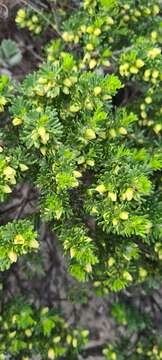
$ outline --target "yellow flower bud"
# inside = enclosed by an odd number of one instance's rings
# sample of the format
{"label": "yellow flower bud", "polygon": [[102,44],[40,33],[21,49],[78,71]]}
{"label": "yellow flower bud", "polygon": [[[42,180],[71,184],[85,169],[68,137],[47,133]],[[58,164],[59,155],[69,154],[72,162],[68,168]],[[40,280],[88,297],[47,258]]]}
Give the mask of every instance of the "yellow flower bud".
{"label": "yellow flower bud", "polygon": [[12,192],[11,188],[7,185],[6,185],[4,186],[3,187],[3,192],[7,194],[7,193],[11,193]]}
{"label": "yellow flower bud", "polygon": [[23,172],[28,170],[29,169],[27,165],[20,163],[19,167],[20,165],[20,170]]}
{"label": "yellow flower bud", "polygon": [[162,124],[158,123],[153,127],[155,128],[153,128],[156,134],[158,134],[162,129]]}
{"label": "yellow flower bud", "polygon": [[74,176],[77,178],[78,178],[82,177],[82,173],[78,171],[73,171]]}
{"label": "yellow flower bud", "polygon": [[68,32],[64,32],[62,35],[62,37],[65,42],[69,42],[70,41],[70,37]]}
{"label": "yellow flower bud", "polygon": [[102,90],[100,86],[98,86],[94,88],[94,95],[97,96],[101,93]]}
{"label": "yellow flower bud", "polygon": [[97,61],[95,59],[91,59],[89,62],[89,68],[92,69],[97,65]]}
{"label": "yellow flower bud", "polygon": [[97,36],[99,36],[101,33],[101,29],[100,28],[96,28],[94,31],[94,35]]}
{"label": "yellow flower bud", "polygon": [[17,117],[16,117],[12,120],[12,124],[15,126],[19,126],[18,125],[22,124],[22,119],[21,119]]}
{"label": "yellow flower bud", "polygon": [[94,48],[93,44],[89,43],[86,45],[86,49],[89,51],[93,51]]}
{"label": "yellow flower bud", "polygon": [[98,185],[95,190],[101,194],[105,193],[106,191],[106,186],[105,188],[104,184],[100,184],[102,185]]}
{"label": "yellow flower bud", "polygon": [[130,73],[135,74],[137,74],[139,70],[138,69],[136,66],[131,66],[130,69]]}
{"label": "yellow flower bud", "polygon": [[113,192],[108,192],[108,196],[114,203],[117,199],[117,194]]}
{"label": "yellow flower bud", "polygon": [[107,262],[109,267],[113,266],[115,262],[115,259],[112,257],[111,256],[108,260],[108,262]]}
{"label": "yellow flower bud", "polygon": [[123,274],[123,278],[126,280],[131,282],[132,280],[133,282],[133,277],[132,276],[128,271],[124,271]]}
{"label": "yellow flower bud", "polygon": [[71,87],[72,86],[72,82],[70,78],[66,78],[63,83],[65,83],[63,84],[67,87]]}
{"label": "yellow flower bud", "polygon": [[55,353],[53,349],[51,347],[48,351],[48,359],[53,360],[55,359]]}
{"label": "yellow flower bud", "polygon": [[145,277],[146,279],[147,274],[147,270],[141,267],[139,269],[139,274],[140,278],[144,279]]}
{"label": "yellow flower bud", "polygon": [[86,159],[86,164],[92,167],[95,165],[95,161],[93,160],[89,160],[91,159],[87,160]]}
{"label": "yellow flower bud", "polygon": [[111,128],[113,129],[109,129],[109,133],[112,138],[115,138],[117,135],[115,129]]}
{"label": "yellow flower bud", "polygon": [[93,33],[94,28],[92,26],[88,26],[86,30],[88,34],[89,32],[89,34]]}
{"label": "yellow flower bud", "polygon": [[87,128],[84,133],[84,138],[87,140],[92,140],[96,138],[96,134],[94,130],[90,128]]}
{"label": "yellow flower bud", "polygon": [[135,65],[137,68],[140,68],[144,66],[145,64],[142,59],[137,59]]}
{"label": "yellow flower bud", "polygon": [[107,16],[106,19],[107,26],[108,25],[113,25],[114,23],[114,21],[112,17],[111,16]]}
{"label": "yellow flower bud", "polygon": [[11,178],[15,177],[16,173],[16,172],[12,167],[8,166],[4,169],[3,173],[6,177],[7,178]]}
{"label": "yellow flower bud", "polygon": [[25,330],[25,334],[27,337],[31,337],[32,333],[32,330],[31,329],[27,329]]}
{"label": "yellow flower bud", "polygon": [[121,135],[126,135],[127,134],[127,130],[123,127],[120,127],[118,130]]}
{"label": "yellow flower bud", "polygon": [[127,220],[129,216],[129,213],[125,211],[124,211],[120,213],[119,216],[121,220]]}
{"label": "yellow flower bud", "polygon": [[157,79],[159,75],[159,71],[157,70],[153,70],[152,74],[152,78],[156,79],[156,77]]}
{"label": "yellow flower bud", "polygon": [[76,104],[72,105],[71,105],[69,109],[71,111],[69,112],[75,113],[79,111],[80,110],[80,106],[78,105],[74,105]]}
{"label": "yellow flower bud", "polygon": [[20,19],[24,19],[26,17],[26,13],[25,10],[21,8],[22,9],[19,9],[17,13],[17,17],[22,18]]}
{"label": "yellow flower bud", "polygon": [[17,256],[16,252],[15,252],[11,250],[10,252],[9,250],[8,256],[12,264],[13,263],[17,261]]}
{"label": "yellow flower bud", "polygon": [[161,53],[161,49],[159,48],[154,48],[151,50],[149,50],[147,54],[148,54],[148,58],[149,56],[152,60],[153,59]]}
{"label": "yellow flower bud", "polygon": [[152,8],[153,12],[153,15],[157,15],[160,11],[160,7],[156,4],[154,5],[153,6],[153,10]]}
{"label": "yellow flower bud", "polygon": [[149,96],[145,98],[145,103],[147,104],[151,104],[152,102],[152,98]]}
{"label": "yellow flower bud", "polygon": [[25,240],[23,236],[20,234],[19,234],[15,236],[14,240],[14,244],[24,244]]}
{"label": "yellow flower bud", "polygon": [[126,200],[131,201],[133,197],[133,193],[134,193],[132,188],[127,188],[126,192],[125,193]]}
{"label": "yellow flower bud", "polygon": [[31,240],[29,245],[31,248],[38,249],[39,248],[39,244],[37,240],[33,239],[34,240]]}
{"label": "yellow flower bud", "polygon": [[154,42],[157,38],[157,32],[156,31],[152,31],[151,34],[151,38]]}

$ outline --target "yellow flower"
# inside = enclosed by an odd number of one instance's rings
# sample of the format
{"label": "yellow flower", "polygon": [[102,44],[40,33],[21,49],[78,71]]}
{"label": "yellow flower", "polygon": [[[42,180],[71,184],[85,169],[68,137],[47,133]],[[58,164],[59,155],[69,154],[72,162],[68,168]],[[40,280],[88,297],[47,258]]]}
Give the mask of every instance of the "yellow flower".
{"label": "yellow flower", "polygon": [[115,138],[117,135],[115,129],[114,130],[113,128],[109,130],[109,133],[112,138]]}
{"label": "yellow flower", "polygon": [[23,236],[21,234],[17,234],[14,239],[14,244],[24,244],[25,240]]}
{"label": "yellow flower", "polygon": [[100,86],[98,86],[94,88],[94,95],[97,96],[101,93],[102,90]]}
{"label": "yellow flower", "polygon": [[70,78],[66,78],[64,81],[64,85],[67,87],[71,87],[72,86],[72,82]]}
{"label": "yellow flower", "polygon": [[73,173],[76,178],[78,178],[82,177],[82,173],[78,171],[75,171],[74,169]]}
{"label": "yellow flower", "polygon": [[121,220],[127,220],[129,216],[129,213],[125,211],[124,211],[120,213],[119,216]]}
{"label": "yellow flower", "polygon": [[136,66],[131,66],[130,69],[130,73],[135,74],[137,74],[139,70]]}
{"label": "yellow flower", "polygon": [[25,330],[25,334],[27,337],[31,337],[32,333],[32,330],[31,329],[27,329]]}
{"label": "yellow flower", "polygon": [[126,135],[127,134],[127,130],[123,127],[120,127],[118,130],[121,135]]}
{"label": "yellow flower", "polygon": [[12,264],[13,263],[17,261],[17,256],[16,251],[15,253],[12,249],[10,252],[9,250],[8,256]]}
{"label": "yellow flower", "polygon": [[124,194],[122,194],[122,200],[126,200],[131,201],[133,197],[133,189],[132,188],[128,188]]}
{"label": "yellow flower", "polygon": [[74,105],[76,104],[72,105],[71,105],[69,109],[71,111],[69,112],[75,113],[79,111],[80,110],[80,106],[78,105]]}
{"label": "yellow flower", "polygon": [[7,194],[7,193],[11,193],[12,192],[11,188],[7,185],[6,185],[4,186],[3,187],[3,192]]}
{"label": "yellow flower", "polygon": [[86,140],[92,140],[96,138],[96,134],[94,130],[90,128],[87,128],[84,133],[84,136]]}
{"label": "yellow flower", "polygon": [[115,259],[112,257],[111,256],[108,260],[108,262],[107,262],[109,267],[113,266],[115,262]]}
{"label": "yellow flower", "polygon": [[19,126],[18,125],[22,124],[22,119],[21,119],[17,117],[16,117],[12,120],[12,124],[15,126]]}
{"label": "yellow flower", "polygon": [[97,65],[97,61],[95,59],[91,59],[89,62],[89,68],[92,69]]}
{"label": "yellow flower", "polygon": [[48,359],[53,360],[55,359],[55,353],[53,349],[51,347],[48,351]]}
{"label": "yellow flower", "polygon": [[114,23],[114,21],[112,17],[108,16],[107,15],[106,20],[107,25],[113,25]]}
{"label": "yellow flower", "polygon": [[101,29],[100,28],[96,28],[94,31],[94,35],[97,36],[99,36],[101,33]]}
{"label": "yellow flower", "polygon": [[133,279],[132,275],[127,271],[124,271],[123,274],[123,278],[128,281],[132,281]]}
{"label": "yellow flower", "polygon": [[105,188],[104,184],[100,184],[102,185],[98,185],[95,190],[101,194],[105,193],[106,191],[106,186]]}
{"label": "yellow flower", "polygon": [[8,166],[4,169],[3,174],[4,174],[6,178],[10,179],[15,177],[16,173],[16,172],[12,167]]}
{"label": "yellow flower", "polygon": [[144,66],[145,64],[142,59],[137,59],[135,65],[137,68],[140,68]]}
{"label": "yellow flower", "polygon": [[150,50],[149,50],[147,54],[149,58],[150,57],[152,59],[153,59],[161,53],[161,49],[159,48],[154,48]]}
{"label": "yellow flower", "polygon": [[49,139],[49,134],[47,133],[45,128],[44,127],[40,127],[39,129],[38,127],[38,133],[41,138],[41,142],[45,145],[46,145]]}
{"label": "yellow flower", "polygon": [[34,239],[30,241],[30,247],[36,249],[40,248],[39,247],[39,244],[37,240]]}
{"label": "yellow flower", "polygon": [[19,18],[24,19],[26,17],[26,13],[24,9],[22,9],[22,8],[18,10],[17,15]]}
{"label": "yellow flower", "polygon": [[149,96],[145,98],[145,102],[148,104],[151,104],[152,102],[152,98]]}
{"label": "yellow flower", "polygon": [[117,199],[117,194],[113,192],[108,192],[108,196],[114,203]]}
{"label": "yellow flower", "polygon": [[89,43],[86,45],[86,49],[89,51],[93,51],[94,48],[93,44]]}

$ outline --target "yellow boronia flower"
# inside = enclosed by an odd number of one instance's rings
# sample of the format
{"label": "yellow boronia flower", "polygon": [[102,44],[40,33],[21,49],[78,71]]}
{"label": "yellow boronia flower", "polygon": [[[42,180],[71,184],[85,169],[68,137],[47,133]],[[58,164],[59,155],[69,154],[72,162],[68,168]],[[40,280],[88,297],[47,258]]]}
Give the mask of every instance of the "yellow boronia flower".
{"label": "yellow boronia flower", "polygon": [[71,34],[67,32],[64,32],[62,35],[63,40],[66,42],[70,42],[74,40],[74,34]]}
{"label": "yellow boronia flower", "polygon": [[89,68],[92,69],[97,65],[97,61],[95,59],[91,59],[89,62]]}
{"label": "yellow boronia flower", "polygon": [[131,201],[133,198],[134,192],[132,188],[127,188],[127,191],[126,189],[125,193],[122,194],[121,199],[124,200]]}
{"label": "yellow boronia flower", "polygon": [[16,22],[17,22],[18,17],[19,19],[23,19],[23,21],[26,16],[26,13],[24,9],[20,8],[22,9],[19,9],[17,13]]}
{"label": "yellow boronia flower", "polygon": [[12,124],[15,126],[19,126],[18,125],[22,124],[22,119],[18,117],[16,117],[12,120]]}
{"label": "yellow boronia flower", "polygon": [[117,194],[113,192],[108,192],[108,197],[114,202],[116,202],[117,198]]}
{"label": "yellow boronia flower", "polygon": [[94,91],[93,91],[95,96],[97,96],[101,93],[102,89],[100,86],[96,86],[94,89]]}
{"label": "yellow boronia flower", "polygon": [[34,249],[38,249],[39,247],[39,243],[36,239],[32,239],[34,240],[31,240],[29,246]]}
{"label": "yellow boronia flower", "polygon": [[49,134],[47,133],[45,128],[44,127],[40,127],[39,129],[38,127],[38,133],[41,138],[41,142],[45,145],[46,145],[49,139]]}
{"label": "yellow boronia flower", "polygon": [[16,182],[15,178],[16,174],[16,172],[12,167],[8,166],[4,168],[3,173],[5,177],[5,179],[9,181],[10,183],[14,185]]}
{"label": "yellow boronia flower", "polygon": [[15,253],[12,249],[10,252],[9,250],[8,256],[11,262],[11,263],[15,263],[17,260],[17,256],[16,251]]}
{"label": "yellow boronia flower", "polygon": [[31,337],[32,333],[32,330],[31,329],[27,329],[25,330],[25,334],[27,337]]}
{"label": "yellow boronia flower", "polygon": [[98,185],[95,190],[101,194],[105,193],[107,191],[105,185],[103,184],[99,185]]}
{"label": "yellow boronia flower", "polygon": [[133,277],[132,276],[128,271],[124,271],[123,274],[123,278],[126,280],[131,282],[132,280],[133,282]]}
{"label": "yellow boronia flower", "polygon": [[84,138],[87,140],[92,140],[96,138],[96,134],[94,130],[90,128],[87,128],[84,133]]}
{"label": "yellow boronia flower", "polygon": [[119,214],[119,218],[122,220],[127,220],[129,216],[129,213],[126,211],[124,211]]}
{"label": "yellow boronia flower", "polygon": [[55,352],[51,347],[48,351],[48,359],[53,360],[55,359]]}
{"label": "yellow boronia flower", "polygon": [[0,96],[0,112],[3,112],[4,110],[4,106],[6,105],[7,101],[4,96]]}
{"label": "yellow boronia flower", "polygon": [[14,239],[14,244],[24,244],[25,240],[23,236],[21,234],[17,234]]}
{"label": "yellow boronia flower", "polygon": [[153,59],[157,56],[161,54],[161,49],[159,48],[154,48],[150,50],[147,52],[148,58],[149,56],[152,60]]}

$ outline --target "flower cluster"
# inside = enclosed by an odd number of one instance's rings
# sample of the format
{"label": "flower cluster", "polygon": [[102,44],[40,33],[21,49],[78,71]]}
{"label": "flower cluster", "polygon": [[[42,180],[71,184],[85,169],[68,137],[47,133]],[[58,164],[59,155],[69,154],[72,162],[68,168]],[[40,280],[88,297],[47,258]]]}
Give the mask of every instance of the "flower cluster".
{"label": "flower cluster", "polygon": [[3,312],[0,317],[1,334],[0,341],[0,359],[3,360],[10,356],[24,360],[29,360],[33,355],[42,359],[47,359],[52,360],[61,358],[66,355],[66,359],[77,359],[77,354],[88,341],[88,330],[75,329],[67,323],[65,321],[63,317],[59,315],[58,311],[54,310],[51,310],[47,307],[37,309],[32,305],[24,303],[24,299],[18,299],[6,304]]}

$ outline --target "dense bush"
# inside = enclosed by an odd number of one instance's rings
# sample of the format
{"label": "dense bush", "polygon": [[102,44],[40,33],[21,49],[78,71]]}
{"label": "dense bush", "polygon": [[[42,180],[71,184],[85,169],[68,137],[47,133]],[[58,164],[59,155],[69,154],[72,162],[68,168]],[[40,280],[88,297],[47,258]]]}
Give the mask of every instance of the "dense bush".
{"label": "dense bush", "polygon": [[[98,292],[119,291],[130,285],[161,278],[162,272],[161,268],[162,250],[161,237],[162,233],[161,222],[162,213],[161,188],[161,175],[162,159],[161,150],[162,110],[161,103],[162,89],[161,19],[159,3],[152,0],[133,1],[101,0],[85,0],[76,11],[59,25],[52,23],[51,14],[47,12],[36,14],[30,9],[19,9],[16,20],[21,28],[26,27],[37,35],[48,26],[52,26],[60,36],[50,42],[45,49],[46,59],[37,71],[28,75],[22,83],[18,84],[2,75],[0,81],[0,110],[2,114],[0,157],[0,201],[8,201],[16,184],[27,182],[38,190],[39,203],[35,215],[28,219],[17,219],[0,227],[0,270],[6,270],[21,255],[38,248],[37,227],[38,218],[49,223],[50,228],[60,241],[67,261],[70,274],[81,282],[91,281]],[[143,350],[138,350],[130,359],[141,359],[145,358],[156,359],[162,358],[162,350],[153,351],[148,344],[147,354],[143,355]],[[103,351],[107,359],[127,359],[126,355],[116,354],[111,346]],[[48,357],[52,359],[62,354],[63,349]],[[66,12],[59,9],[59,17],[66,18]],[[36,320],[38,329],[42,320]],[[7,350],[12,352],[12,343]],[[41,353],[42,358],[47,358],[46,354]],[[140,344],[136,349],[143,349]]]}

